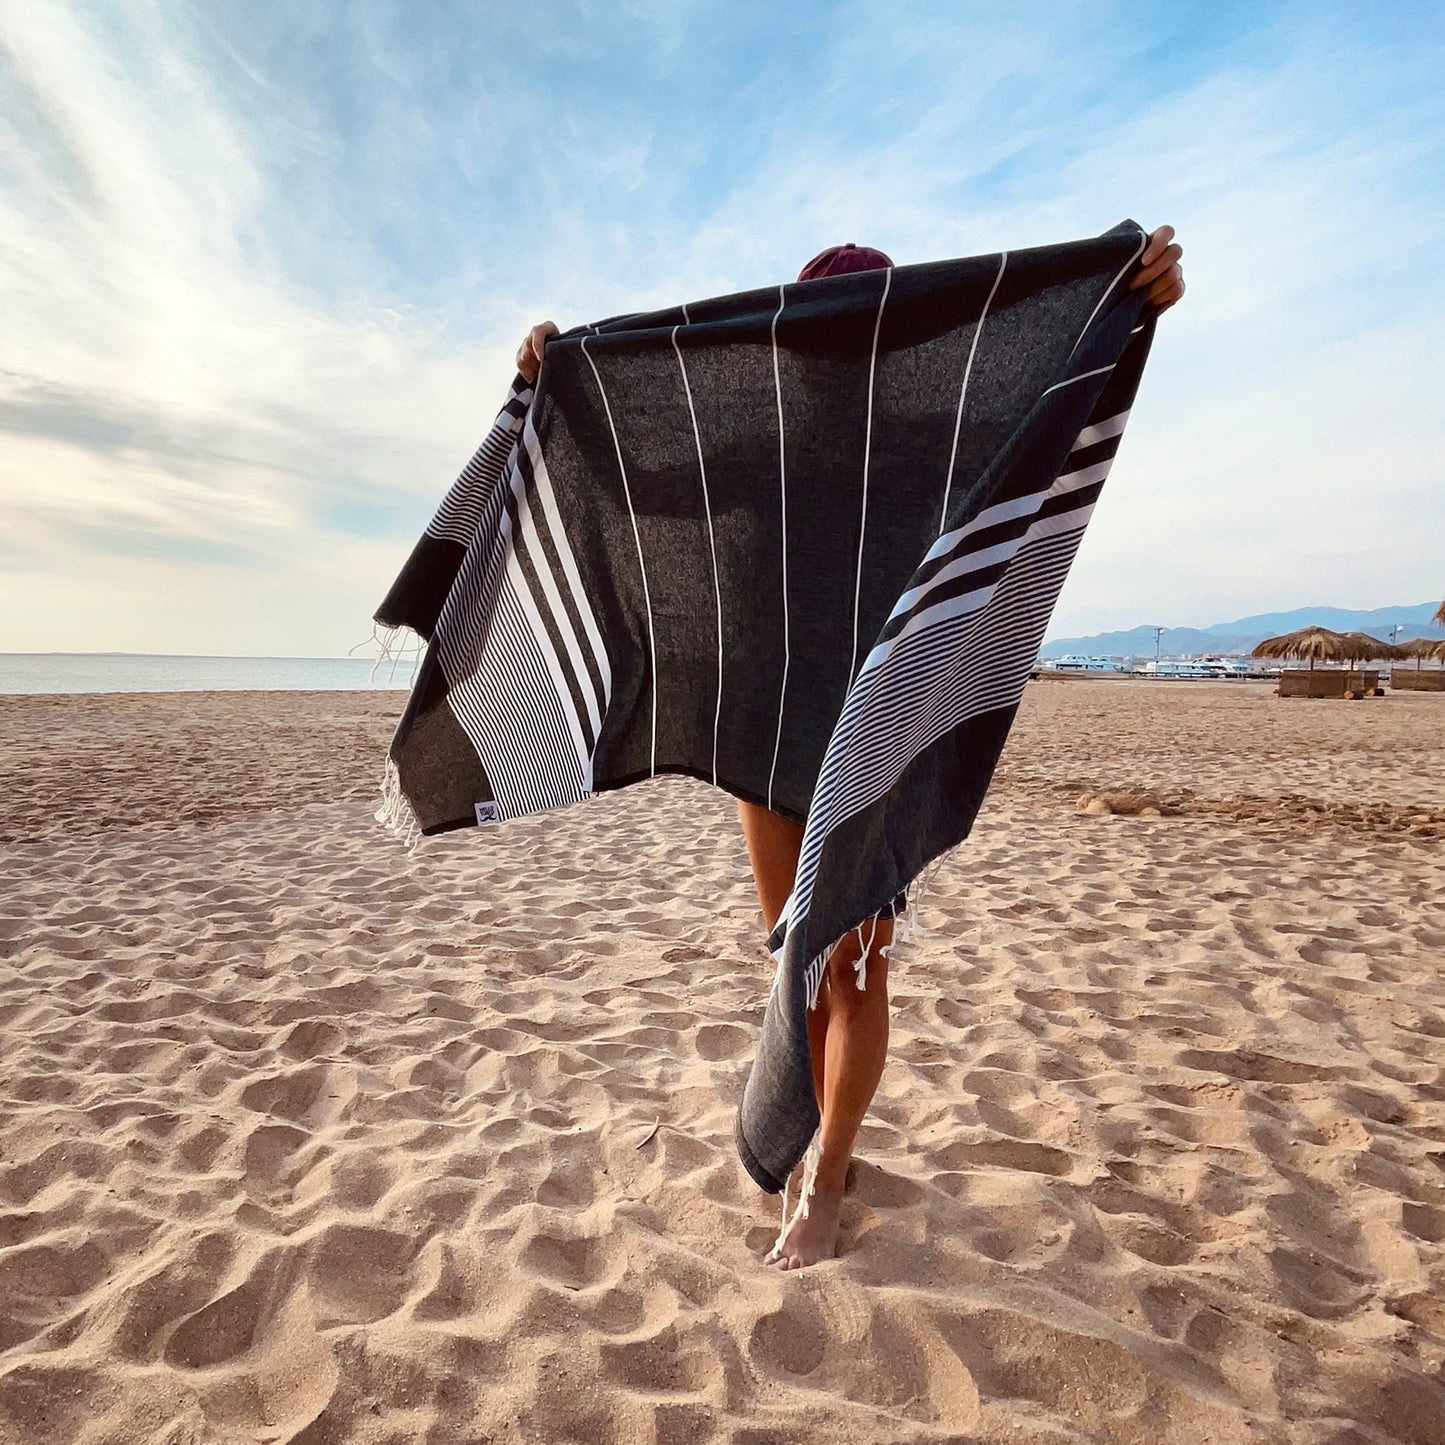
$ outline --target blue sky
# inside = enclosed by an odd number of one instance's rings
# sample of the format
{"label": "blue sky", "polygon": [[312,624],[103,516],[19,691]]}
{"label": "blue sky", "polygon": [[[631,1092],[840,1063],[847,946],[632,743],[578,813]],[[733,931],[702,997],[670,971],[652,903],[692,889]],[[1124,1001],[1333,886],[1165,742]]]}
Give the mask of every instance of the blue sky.
{"label": "blue sky", "polygon": [[1445,236],[1445,12],[1437,4],[1014,3],[764,4],[683,0],[517,5],[6,0],[0,22],[0,649],[336,654],[369,634],[369,616],[439,497],[495,415],[520,332],[542,316],[563,324],[784,280],[824,244],[855,239],[912,262],[1099,233],[1125,216],[1178,227],[1190,293],[1163,321],[1130,432],[1055,617],[1056,636],[1140,623],[1199,624],[1316,601],[1363,607],[1425,600],[1445,588],[1440,248]]}

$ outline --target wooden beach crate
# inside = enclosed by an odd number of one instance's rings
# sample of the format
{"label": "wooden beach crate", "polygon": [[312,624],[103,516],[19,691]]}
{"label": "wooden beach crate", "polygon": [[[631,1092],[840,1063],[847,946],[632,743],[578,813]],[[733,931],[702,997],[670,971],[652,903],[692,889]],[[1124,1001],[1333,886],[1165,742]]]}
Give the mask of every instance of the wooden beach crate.
{"label": "wooden beach crate", "polygon": [[1392,671],[1389,685],[1393,690],[1408,691],[1445,692],[1445,668],[1423,668],[1419,669],[1403,666],[1396,666]]}
{"label": "wooden beach crate", "polygon": [[1282,697],[1342,698],[1358,698],[1381,694],[1378,671],[1351,671],[1329,668],[1287,669],[1280,674],[1278,695]]}

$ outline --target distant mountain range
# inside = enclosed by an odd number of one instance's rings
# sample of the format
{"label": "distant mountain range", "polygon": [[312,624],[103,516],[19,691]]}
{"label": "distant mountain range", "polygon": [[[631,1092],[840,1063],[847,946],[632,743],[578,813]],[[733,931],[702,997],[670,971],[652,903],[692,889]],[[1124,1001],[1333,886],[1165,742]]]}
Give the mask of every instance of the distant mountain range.
{"label": "distant mountain range", "polygon": [[[1247,653],[1261,640],[1315,624],[1338,631],[1361,631],[1385,640],[1394,626],[1401,627],[1400,640],[1420,635],[1445,640],[1445,629],[1430,622],[1439,604],[1438,599],[1410,606],[1396,606],[1365,610],[1325,606],[1303,607],[1291,611],[1261,614],[1199,628],[1166,628],[1159,641],[1160,656],[1208,653],[1228,654]],[[1068,654],[1113,657],[1123,656],[1152,657],[1155,651],[1155,628],[1146,625],[1123,631],[1049,640],[1041,650],[1040,657],[1053,658]]]}

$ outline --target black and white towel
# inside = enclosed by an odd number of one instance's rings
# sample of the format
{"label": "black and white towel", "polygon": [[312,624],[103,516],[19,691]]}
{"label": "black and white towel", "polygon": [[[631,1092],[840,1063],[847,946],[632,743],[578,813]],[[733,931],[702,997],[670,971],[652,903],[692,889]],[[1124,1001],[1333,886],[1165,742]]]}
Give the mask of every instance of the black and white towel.
{"label": "black and white towel", "polygon": [[779,1191],[818,1125],[805,1018],[833,943],[887,906],[929,862],[967,836],[993,772],[1056,599],[1120,440],[1153,334],[1141,293],[1126,286],[1147,236],[1128,221],[1095,240],[787,284],[580,327],[551,339],[536,391],[518,377],[492,431],[447,496],[376,615],[382,625],[410,627],[430,643],[388,758],[389,817],[433,834],[560,806],[661,773],[686,773],[805,824],[797,884],[771,942],[779,965],[736,1130],[743,1163],[762,1188]]}

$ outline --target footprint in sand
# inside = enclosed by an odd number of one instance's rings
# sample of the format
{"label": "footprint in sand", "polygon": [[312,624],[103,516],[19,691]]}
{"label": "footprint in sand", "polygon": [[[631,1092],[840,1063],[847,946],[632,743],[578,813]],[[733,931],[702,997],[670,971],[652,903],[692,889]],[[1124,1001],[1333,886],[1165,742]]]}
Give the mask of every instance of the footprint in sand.
{"label": "footprint in sand", "polygon": [[17,1247],[0,1255],[0,1338],[5,1341],[3,1348],[38,1334],[72,1308],[72,1303],[100,1283],[110,1273],[110,1260],[96,1243],[87,1240],[67,1249],[46,1244]]}
{"label": "footprint in sand", "polygon": [[704,1024],[698,1028],[695,1037],[695,1045],[697,1052],[702,1058],[711,1062],[741,1058],[752,1047],[753,1037],[749,1031],[736,1024]]}
{"label": "footprint in sand", "polygon": [[1010,1139],[996,1139],[974,1143],[962,1142],[947,1146],[937,1153],[938,1164],[946,1170],[962,1170],[972,1168],[1000,1168],[1010,1170],[1021,1170],[1057,1177],[1067,1175],[1076,1163],[1075,1157],[1062,1150],[1044,1144]]}
{"label": "footprint in sand", "polygon": [[1156,1265],[1171,1266],[1185,1263],[1195,1255],[1195,1246],[1186,1238],[1150,1220],[1134,1216],[1105,1214],[1099,1220],[1105,1234],[1116,1245],[1139,1258]]}
{"label": "footprint in sand", "polygon": [[602,1343],[600,1349],[603,1378],[619,1381],[629,1388],[648,1393],[678,1393],[712,1395],[719,1393],[724,1374],[724,1366],[717,1347],[721,1341],[690,1340],[679,1332],[673,1322],[647,1338]]}
{"label": "footprint in sand", "polygon": [[1416,1239],[1435,1244],[1445,1243],[1445,1211],[1439,1208],[1406,1202],[1401,1207],[1401,1226]]}
{"label": "footprint in sand", "polygon": [[352,1155],[331,1161],[329,1174],[330,1194],[341,1207],[356,1211],[372,1210],[402,1176],[397,1165],[379,1160]]}
{"label": "footprint in sand", "polygon": [[1308,1082],[1339,1077],[1343,1071],[1339,1068],[1313,1065],[1284,1059],[1257,1051],[1242,1048],[1226,1051],[1193,1049],[1181,1051],[1177,1061],[1182,1066],[1215,1072],[1246,1081],[1289,1084]]}
{"label": "footprint in sand", "polygon": [[1337,1319],[1349,1315],[1369,1298],[1371,1292],[1364,1273],[1332,1263],[1313,1251],[1297,1250],[1280,1246],[1270,1251],[1268,1261],[1282,1297],[1291,1307],[1314,1319]]}
{"label": "footprint in sand", "polygon": [[411,1318],[424,1322],[443,1322],[474,1314],[482,1307],[482,1292],[477,1276],[477,1265],[469,1249],[463,1257],[461,1246],[440,1240],[436,1247],[439,1251],[434,1257],[434,1277],[425,1291],[416,1301],[411,1311]]}
{"label": "footprint in sand", "polygon": [[598,1192],[596,1177],[590,1170],[579,1166],[575,1160],[569,1158],[556,1164],[538,1184],[535,1195],[537,1203],[547,1207],[579,1212],[589,1207],[595,1202]]}
{"label": "footprint in sand", "polygon": [[224,1364],[250,1351],[262,1337],[278,1298],[284,1293],[285,1282],[279,1254],[270,1254],[257,1265],[242,1283],[228,1290],[182,1320],[164,1345],[163,1358],[171,1367],[184,1370],[203,1370]]}
{"label": "footprint in sand", "polygon": [[346,1073],[328,1064],[310,1064],[251,1083],[241,1091],[240,1102],[247,1108],[296,1123],[317,1124],[332,1123],[345,1116],[356,1093],[356,1084]]}
{"label": "footprint in sand", "polygon": [[237,1251],[233,1236],[217,1231],[202,1236],[141,1278],[131,1275],[123,1292],[113,1297],[107,1309],[107,1325],[112,1348],[119,1358],[153,1365],[176,1321],[202,1309],[213,1296],[217,1280],[227,1275]]}
{"label": "footprint in sand", "polygon": [[295,1060],[304,1061],[337,1051],[344,1042],[344,1035],[341,1029],[334,1024],[320,1019],[309,1019],[296,1022],[279,1046],[281,1052]]}
{"label": "footprint in sand", "polygon": [[791,1293],[777,1311],[762,1316],[754,1326],[749,1339],[748,1352],[765,1372],[775,1375],[807,1376],[822,1364],[826,1348],[826,1335],[818,1311],[809,1299],[797,1293]]}
{"label": "footprint in sand", "polygon": [[309,1294],[299,1284],[296,1255],[276,1252],[261,1258],[244,1282],[184,1319],[167,1340],[163,1354],[169,1366],[199,1375],[195,1385],[209,1421],[227,1436],[255,1439],[294,1439],[328,1407],[336,1392],[338,1371],[330,1349],[318,1333]]}
{"label": "footprint in sand", "polygon": [[851,1189],[858,1202],[876,1209],[899,1209],[918,1204],[925,1196],[925,1190],[913,1181],[887,1171],[864,1160],[855,1160],[849,1171]]}
{"label": "footprint in sand", "polygon": [[114,1381],[102,1370],[29,1362],[19,1364],[0,1375],[0,1430],[10,1422],[24,1422],[23,1430],[6,1438],[58,1445],[81,1438],[85,1425],[110,1406],[118,1393]]}
{"label": "footprint in sand", "polygon": [[569,1290],[580,1290],[606,1282],[613,1283],[621,1273],[620,1246],[614,1237],[583,1237],[567,1238],[540,1232],[525,1242],[519,1253],[518,1262],[521,1269],[546,1283]]}
{"label": "footprint in sand", "polygon": [[416,1280],[413,1265],[418,1250],[415,1238],[377,1226],[338,1224],[328,1227],[312,1245],[309,1263],[309,1284],[321,1327],[339,1323],[369,1324],[395,1313],[413,1290]]}

